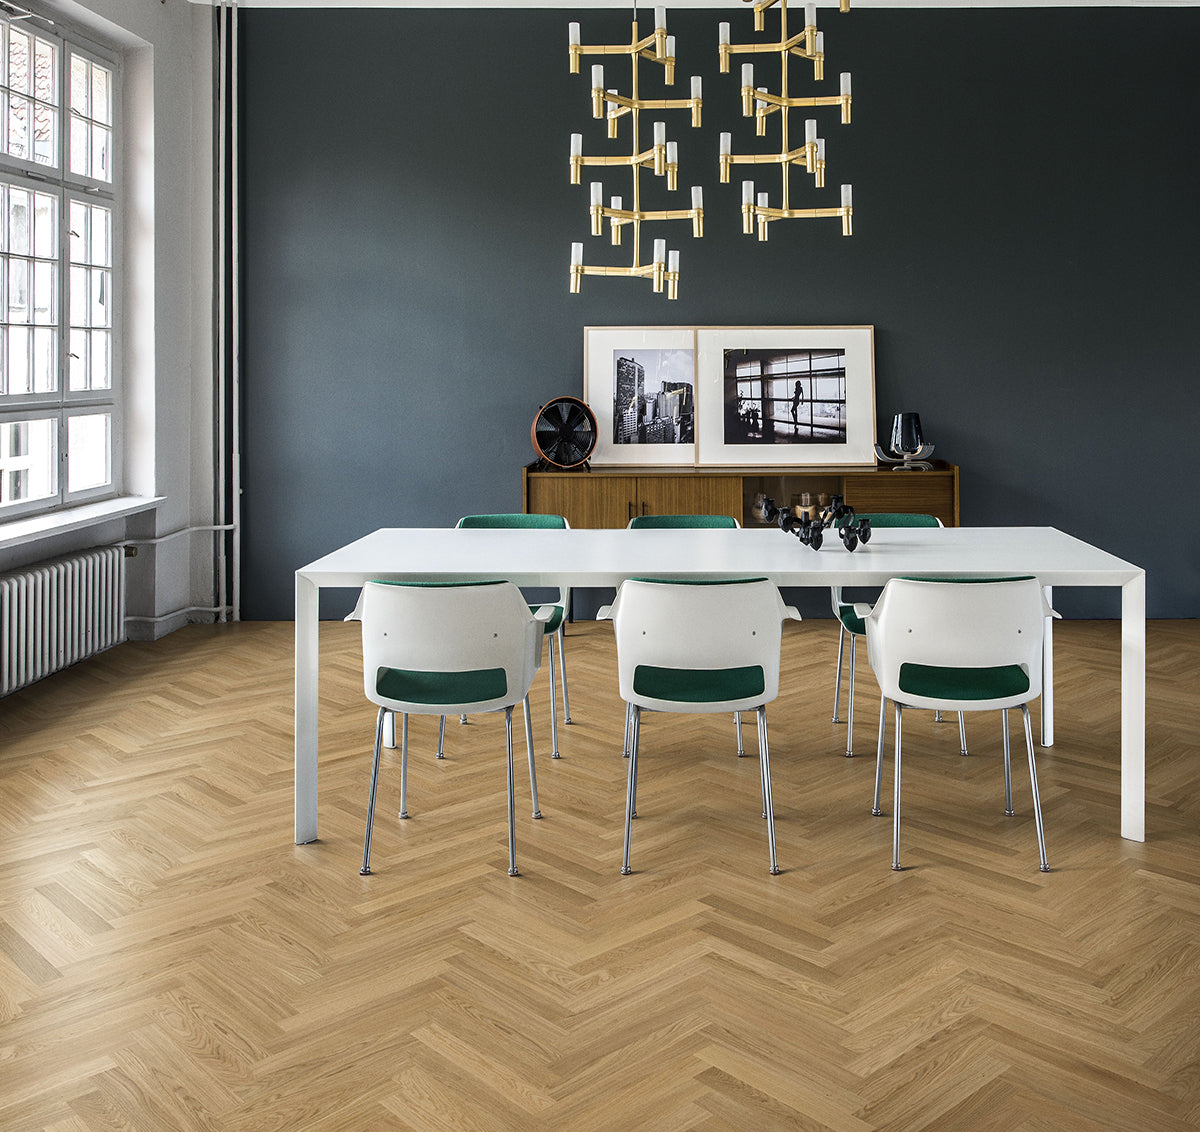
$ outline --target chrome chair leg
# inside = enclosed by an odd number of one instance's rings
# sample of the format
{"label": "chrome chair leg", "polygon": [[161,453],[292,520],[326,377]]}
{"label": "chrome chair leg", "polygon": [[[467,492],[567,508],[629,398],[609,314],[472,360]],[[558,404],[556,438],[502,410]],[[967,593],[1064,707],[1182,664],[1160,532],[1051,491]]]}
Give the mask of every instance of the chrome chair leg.
{"label": "chrome chair leg", "polygon": [[444,715],[440,716],[438,742],[436,756],[437,759],[444,759],[444,744],[446,724],[446,718]]}
{"label": "chrome chair leg", "polygon": [[572,724],[569,703],[568,683],[565,664],[564,637],[564,625],[560,623],[557,633],[559,664],[561,679],[564,714],[564,724]]}
{"label": "chrome chair leg", "polygon": [[528,762],[532,802],[532,818],[537,819],[542,817],[538,799],[530,707],[528,694],[523,701],[524,722],[528,756]]}
{"label": "chrome chair leg", "polygon": [[734,718],[735,720],[735,728],[737,744],[737,755],[739,758],[744,757],[745,753],[743,739],[742,723],[741,712],[735,712]]}
{"label": "chrome chair leg", "polygon": [[552,759],[560,759],[557,726],[557,704],[555,652],[554,645],[554,634],[550,637],[548,650],[550,690]]}
{"label": "chrome chair leg", "polygon": [[770,867],[769,871],[771,875],[778,875],[780,871],[777,864],[772,792],[771,787],[768,738],[765,705],[761,705],[757,710],[760,762],[763,786],[765,815],[767,820]]}
{"label": "chrome chair leg", "polygon": [[1045,872],[1050,871],[1046,853],[1043,824],[1036,770],[1030,715],[1027,703],[1022,708],[1030,775],[1040,859],[1040,871]]}
{"label": "chrome chair leg", "polygon": [[640,714],[638,708],[630,704],[630,726],[631,734],[629,746],[629,763],[627,785],[627,797],[624,836],[623,859],[621,875],[631,874],[630,855],[632,820],[634,814]]}
{"label": "chrome chair leg", "polygon": [[885,735],[886,709],[887,699],[881,695],[877,748],[877,760],[874,799],[872,811],[873,816],[881,816],[881,794],[883,759]]}
{"label": "chrome chair leg", "polygon": [[1003,759],[1005,798],[1005,815],[1010,817],[1014,815],[1012,800],[1012,793],[1009,720],[1007,709],[1001,709],[1003,748]]}
{"label": "chrome chair leg", "polygon": [[514,877],[519,875],[516,862],[515,837],[515,808],[514,785],[512,719],[512,705],[505,708],[506,754],[507,774],[508,808],[509,875]]}
{"label": "chrome chair leg", "polygon": [[627,703],[626,708],[625,729],[624,733],[622,754],[624,758],[629,758],[630,754],[631,725],[632,711],[632,705]]}
{"label": "chrome chair leg", "polygon": [[853,737],[854,703],[856,656],[856,646],[857,636],[851,632],[850,638],[848,681],[847,732],[847,743],[845,757],[850,758],[854,756],[852,747]]}
{"label": "chrome chair leg", "polygon": [[902,867],[899,860],[901,772],[901,762],[902,704],[895,702],[895,764],[894,797],[893,846],[893,859],[891,867],[894,871],[901,871]]}
{"label": "chrome chair leg", "polygon": [[840,723],[839,713],[841,681],[842,673],[844,644],[846,632],[845,626],[841,624],[839,636],[837,668],[835,683],[835,694],[832,723]]}
{"label": "chrome chair leg", "polygon": [[944,722],[942,714],[941,709],[935,709],[935,723],[940,723]]}
{"label": "chrome chair leg", "polygon": [[968,751],[966,738],[964,713],[960,711],[958,717],[960,744],[960,755],[964,757],[968,756]]}
{"label": "chrome chair leg", "polygon": [[399,818],[408,819],[410,815],[407,810],[407,772],[409,728],[409,717],[407,713],[402,713],[401,764],[401,793]]}
{"label": "chrome chair leg", "polygon": [[389,712],[386,708],[380,707],[377,718],[372,770],[366,826],[364,841],[363,860],[359,875],[371,875],[370,856],[381,749],[383,740],[385,717]]}

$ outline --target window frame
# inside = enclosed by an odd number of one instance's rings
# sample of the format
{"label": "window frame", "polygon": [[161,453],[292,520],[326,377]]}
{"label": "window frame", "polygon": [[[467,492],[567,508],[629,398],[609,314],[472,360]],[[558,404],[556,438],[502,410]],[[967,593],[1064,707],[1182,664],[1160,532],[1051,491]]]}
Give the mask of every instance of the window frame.
{"label": "window frame", "polygon": [[[26,190],[52,194],[57,208],[56,284],[55,289],[56,390],[46,393],[0,394],[0,425],[32,419],[55,418],[57,422],[57,492],[40,498],[0,506],[0,527],[10,520],[65,510],[71,507],[121,495],[124,483],[124,426],[123,321],[122,128],[122,58],[58,26],[52,30],[39,26],[29,29],[39,38],[54,43],[57,53],[58,126],[56,140],[57,168],[0,153],[0,180]],[[105,208],[109,215],[109,385],[107,389],[70,389],[71,296],[70,217],[72,201]],[[112,181],[70,172],[71,56],[79,56],[109,72],[111,115],[108,165]],[[102,411],[109,414],[108,483],[70,492],[68,431],[70,419]],[[11,27],[14,21],[0,12],[0,22]]]}

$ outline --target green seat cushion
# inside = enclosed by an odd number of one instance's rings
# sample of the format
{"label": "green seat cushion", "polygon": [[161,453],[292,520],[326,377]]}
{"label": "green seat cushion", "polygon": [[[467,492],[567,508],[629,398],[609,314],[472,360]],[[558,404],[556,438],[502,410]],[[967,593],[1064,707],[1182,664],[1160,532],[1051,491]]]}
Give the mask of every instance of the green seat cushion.
{"label": "green seat cushion", "polygon": [[856,613],[853,605],[843,603],[838,606],[838,617],[842,624],[848,632],[862,637],[866,632],[864,619]]}
{"label": "green seat cushion", "polygon": [[1031,690],[1028,675],[1019,665],[987,667],[951,667],[905,663],[900,666],[898,686],[907,694],[938,700],[962,701],[999,699],[1022,695]]}
{"label": "green seat cushion", "polygon": [[381,666],[377,671],[376,691],[381,697],[404,702],[426,704],[467,704],[499,699],[508,694],[505,670],[501,668],[448,672],[405,670]]}
{"label": "green seat cushion", "polygon": [[636,695],[654,699],[685,703],[707,703],[749,699],[763,694],[766,688],[763,668],[757,665],[717,669],[686,669],[639,665],[634,670],[633,688]]}
{"label": "green seat cushion", "polygon": [[[563,620],[564,611],[562,606],[555,606],[554,611],[545,623],[545,633],[552,633],[556,632]],[[529,606],[531,612],[536,613],[537,611],[550,603],[539,603],[535,604],[531,603]]]}

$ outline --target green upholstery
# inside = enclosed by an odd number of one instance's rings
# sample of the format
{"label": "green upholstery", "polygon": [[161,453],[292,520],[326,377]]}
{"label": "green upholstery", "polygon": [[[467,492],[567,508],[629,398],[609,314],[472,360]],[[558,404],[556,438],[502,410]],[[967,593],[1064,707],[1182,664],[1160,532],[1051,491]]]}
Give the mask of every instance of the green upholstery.
{"label": "green upholstery", "polygon": [[847,631],[858,636],[864,636],[866,631],[864,618],[856,613],[853,604],[840,603],[838,607],[838,618]]}
{"label": "green upholstery", "polygon": [[911,695],[952,701],[997,699],[1027,693],[1031,687],[1028,675],[1020,665],[1009,665],[977,668],[937,666],[903,662],[899,669],[898,684],[901,691]]}
{"label": "green upholstery", "polygon": [[457,672],[428,672],[382,667],[377,670],[376,692],[384,698],[412,703],[437,704],[484,702],[505,696],[507,692],[507,682],[504,668],[496,668]]}
{"label": "green upholstery", "polygon": [[672,585],[706,586],[747,584],[767,581],[766,577],[752,578],[718,579],[671,579],[651,577],[637,577],[630,580],[651,584]]}
{"label": "green upholstery", "polygon": [[443,581],[412,581],[381,579],[372,579],[378,584],[384,585],[434,589],[441,588],[453,588],[485,586],[502,584],[501,580]]}
{"label": "green upholstery", "polygon": [[558,515],[527,514],[521,513],[469,515],[461,518],[457,525],[461,528],[490,529],[564,529],[566,525],[565,519]]}
{"label": "green upholstery", "polygon": [[732,517],[721,515],[644,515],[634,517],[628,524],[629,529],[736,529],[738,524]]}
{"label": "green upholstery", "polygon": [[856,515],[857,520],[868,519],[872,528],[933,527],[939,527],[939,521],[935,516],[918,513],[861,513]]}
{"label": "green upholstery", "polygon": [[638,665],[634,669],[633,684],[635,693],[646,697],[683,703],[705,703],[743,699],[761,695],[765,689],[763,668],[757,665],[720,669],[685,669]]}

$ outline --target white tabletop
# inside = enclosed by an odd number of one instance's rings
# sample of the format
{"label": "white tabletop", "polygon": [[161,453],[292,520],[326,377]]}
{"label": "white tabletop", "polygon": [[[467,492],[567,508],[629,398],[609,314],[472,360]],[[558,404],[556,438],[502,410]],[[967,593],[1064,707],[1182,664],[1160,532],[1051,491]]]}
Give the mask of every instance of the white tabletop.
{"label": "white tabletop", "polygon": [[849,553],[834,534],[817,552],[776,528],[750,529],[651,530],[603,529],[535,530],[382,528],[302,568],[297,574],[317,586],[358,586],[367,578],[452,581],[496,576],[529,586],[615,586],[626,577],[653,575],[706,578],[764,576],[783,586],[880,585],[896,574],[974,576],[1033,575],[1047,586],[1122,585],[1142,572],[1138,567],[1051,527],[961,528],[883,528],[873,531],[870,542]]}

